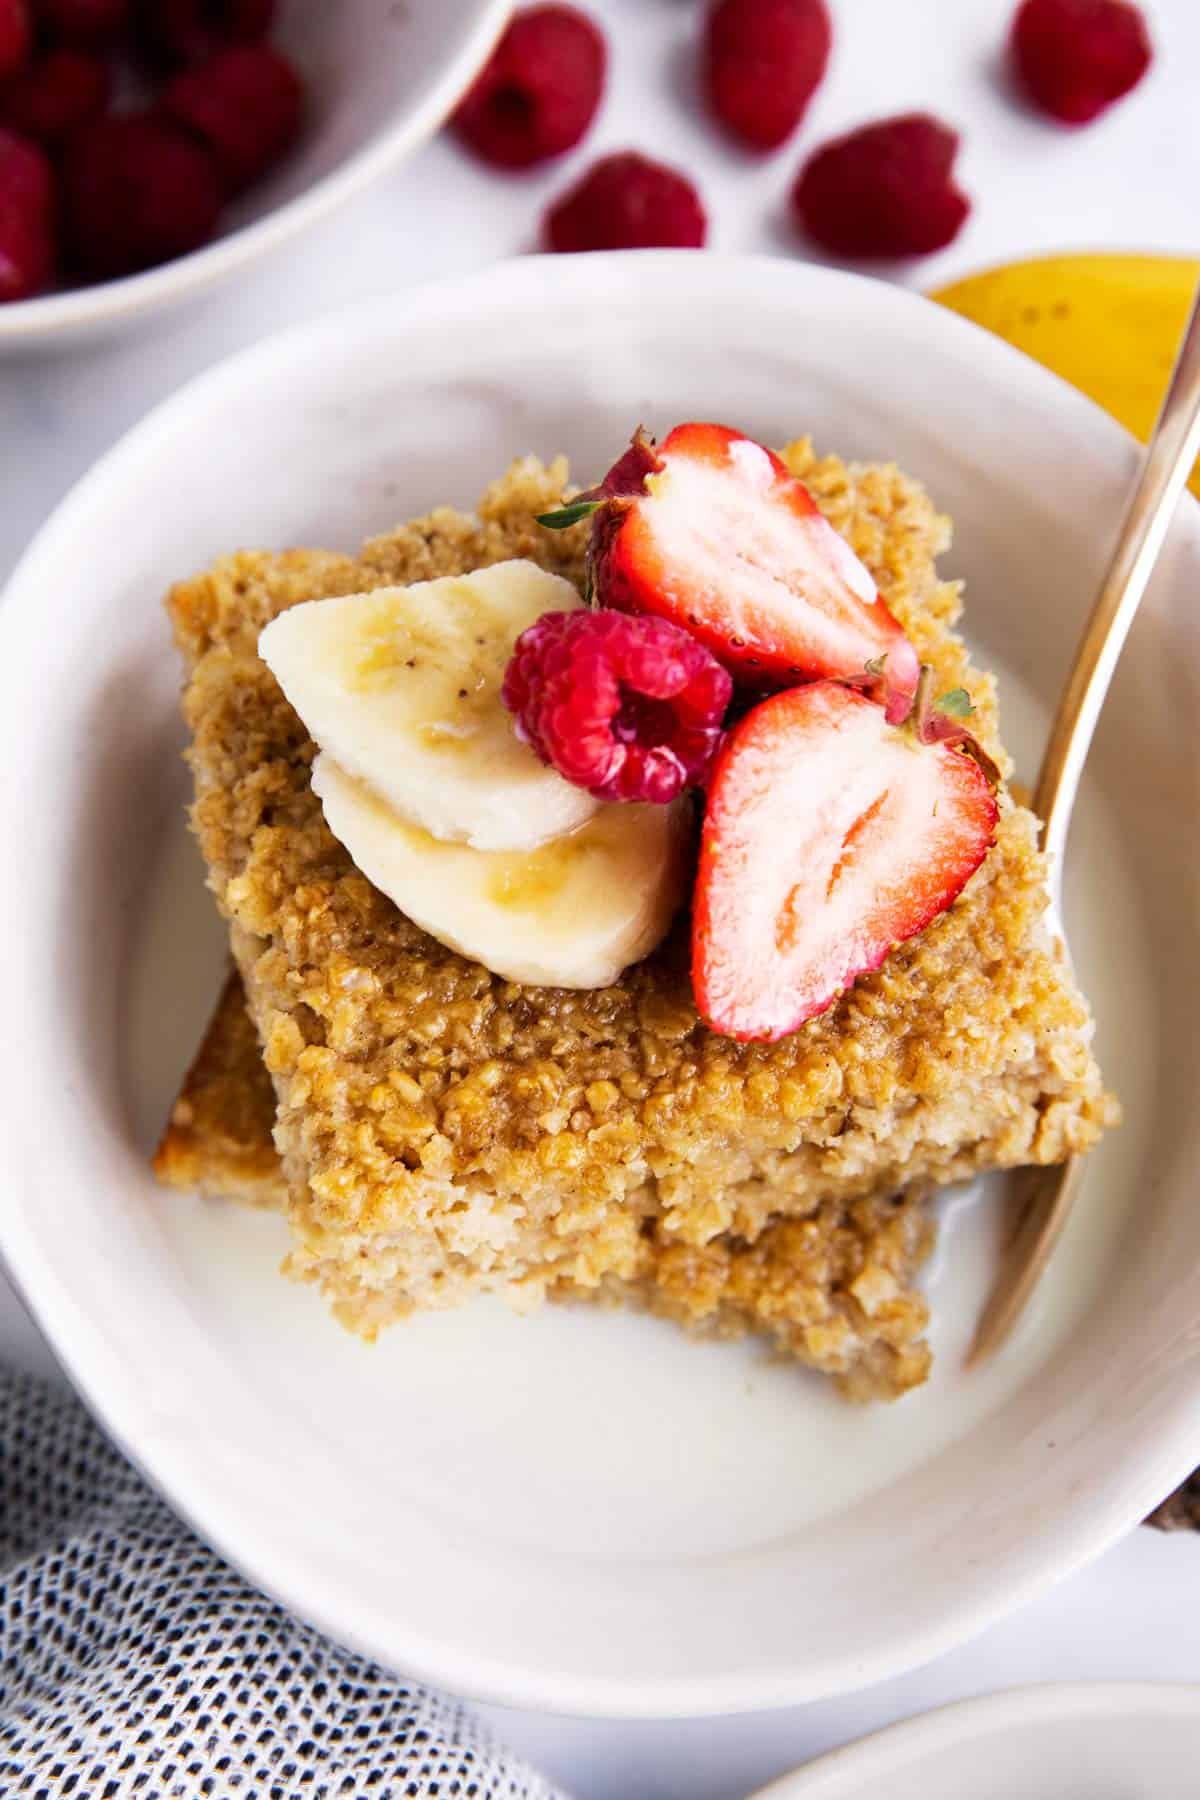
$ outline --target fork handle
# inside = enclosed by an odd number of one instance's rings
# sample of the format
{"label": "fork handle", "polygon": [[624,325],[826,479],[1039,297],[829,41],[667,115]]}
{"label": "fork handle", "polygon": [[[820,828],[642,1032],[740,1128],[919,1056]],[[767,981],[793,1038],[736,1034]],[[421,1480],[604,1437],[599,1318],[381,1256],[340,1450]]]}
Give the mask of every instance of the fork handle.
{"label": "fork handle", "polygon": [[[1053,859],[1050,876],[1054,892],[1060,888],[1064,849],[1081,772],[1113,672],[1165,538],[1175,506],[1200,450],[1200,288],[1198,284],[1170,383],[1101,588],[1088,621],[1047,744],[1032,805],[1043,824],[1042,843]],[[1007,1250],[966,1358],[968,1366],[981,1362],[1005,1342],[1037,1286],[1065,1228],[1081,1184],[1084,1159],[1074,1155],[1062,1166],[1024,1170],[1025,1201],[1015,1239]]]}
{"label": "fork handle", "polygon": [[1053,856],[1054,880],[1059,880],[1071,814],[1083,766],[1114,670],[1167,532],[1176,503],[1200,451],[1200,289],[1198,285],[1171,379],[1106,574],[1081,639],[1070,678],[1063,693],[1045,751],[1032,806],[1043,823],[1042,845]]}

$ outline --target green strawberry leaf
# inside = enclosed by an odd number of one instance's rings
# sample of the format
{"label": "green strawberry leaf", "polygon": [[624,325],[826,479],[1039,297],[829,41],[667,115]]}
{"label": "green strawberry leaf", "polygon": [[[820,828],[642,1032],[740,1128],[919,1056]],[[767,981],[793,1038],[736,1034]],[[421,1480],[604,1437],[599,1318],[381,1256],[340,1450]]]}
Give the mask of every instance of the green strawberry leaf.
{"label": "green strawberry leaf", "polygon": [[537,523],[549,530],[564,530],[593,515],[605,502],[597,500],[577,500],[550,512],[537,516]]}
{"label": "green strawberry leaf", "polygon": [[936,702],[936,709],[944,714],[957,718],[967,718],[973,715],[974,708],[966,689],[960,687],[951,690],[941,696]]}

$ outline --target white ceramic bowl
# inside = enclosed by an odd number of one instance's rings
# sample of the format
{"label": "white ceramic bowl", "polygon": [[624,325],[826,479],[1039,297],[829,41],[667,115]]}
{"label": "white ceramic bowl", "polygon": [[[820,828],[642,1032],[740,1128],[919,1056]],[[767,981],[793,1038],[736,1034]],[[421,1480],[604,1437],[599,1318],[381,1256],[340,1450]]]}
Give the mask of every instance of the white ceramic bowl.
{"label": "white ceramic bowl", "polygon": [[1200,1686],[1098,1683],[1024,1688],[949,1706],[890,1728],[819,1759],[761,1791],[754,1800],[899,1800],[1052,1800],[1194,1800],[1200,1756]]}
{"label": "white ceramic bowl", "polygon": [[421,146],[438,128],[486,58],[510,10],[510,0],[323,0],[282,0],[272,40],[294,58],[309,87],[309,111],[303,139],[270,175],[222,213],[218,236],[208,246],[143,273],[0,306],[0,350],[35,347],[49,339],[80,338],[185,298],[280,244]]}
{"label": "white ceramic bowl", "polygon": [[967,576],[969,634],[1001,678],[1007,734],[1028,773],[1136,462],[1133,443],[1094,407],[1005,345],[912,295],[875,282],[782,262],[657,254],[519,262],[353,311],[258,346],[182,390],[105,458],[51,519],[15,574],[0,621],[0,831],[11,873],[0,890],[4,998],[0,1246],[64,1363],[114,1434],[208,1539],[293,1609],[386,1663],[491,1699],[585,1713],[691,1714],[773,1706],[877,1681],[945,1650],[1106,1547],[1188,1472],[1200,1448],[1200,1110],[1195,1103],[1198,766],[1189,726],[1200,708],[1200,513],[1187,498],[1103,718],[1072,847],[1067,899],[1072,946],[1100,1018],[1100,1050],[1128,1117],[1092,1160],[1085,1201],[1024,1330],[1003,1357],[968,1377],[961,1357],[993,1266],[998,1209],[955,1201],[933,1274],[937,1375],[897,1407],[858,1411],[755,1347],[700,1343],[645,1317],[551,1307],[523,1321],[488,1303],[414,1321],[367,1349],[333,1325],[314,1293],[277,1279],[281,1221],[157,1190],[144,1160],[217,987],[223,941],[184,830],[176,665],[159,601],[168,581],[236,545],[350,544],[438,501],[468,505],[516,452],[567,450],[581,475],[596,476],[633,426],[715,415],[774,442],[803,431],[851,456],[897,457],[958,519],[947,569]]}

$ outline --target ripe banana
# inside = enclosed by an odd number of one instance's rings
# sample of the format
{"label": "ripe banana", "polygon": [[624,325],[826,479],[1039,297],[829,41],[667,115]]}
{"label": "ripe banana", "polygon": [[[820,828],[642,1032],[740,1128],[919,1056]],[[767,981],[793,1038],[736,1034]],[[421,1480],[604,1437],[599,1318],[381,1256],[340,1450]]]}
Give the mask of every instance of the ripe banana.
{"label": "ripe banana", "polygon": [[359,869],[413,921],[439,940],[511,981],[576,989],[605,987],[662,941],[682,900],[687,877],[687,805],[604,804],[578,830],[532,850],[485,851],[439,839],[398,817],[371,789],[350,777],[324,753],[314,761],[311,785],[321,800],[329,828],[349,852]]}
{"label": "ripe banana", "polygon": [[[930,297],[1001,336],[1092,397],[1144,443],[1156,418],[1200,272],[1199,262],[1181,257],[1122,255],[1075,255],[1044,258],[997,267],[935,291]],[[1200,495],[1200,463],[1190,485]]]}
{"label": "ripe banana", "polygon": [[458,577],[299,604],[278,615],[260,634],[259,651],[317,744],[346,774],[367,785],[400,818],[440,839],[462,842],[483,850],[531,849],[587,822],[601,804],[548,767],[517,736],[499,693],[516,637],[546,611],[576,609],[582,602],[573,585],[526,560],[513,560]]}

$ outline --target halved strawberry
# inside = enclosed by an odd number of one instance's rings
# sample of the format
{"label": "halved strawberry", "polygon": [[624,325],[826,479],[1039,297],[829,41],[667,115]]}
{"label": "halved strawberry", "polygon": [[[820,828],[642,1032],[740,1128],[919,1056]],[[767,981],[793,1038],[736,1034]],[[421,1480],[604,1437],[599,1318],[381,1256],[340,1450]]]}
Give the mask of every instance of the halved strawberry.
{"label": "halved strawberry", "polygon": [[542,522],[568,523],[594,512],[591,564],[596,604],[664,616],[702,641],[739,679],[761,687],[823,676],[863,682],[885,699],[893,718],[906,715],[920,671],[916,652],[880,596],[868,571],[819,510],[808,491],[770,450],[730,428],[706,422],[677,425],[657,448],[640,433],[597,489]]}
{"label": "halved strawberry", "polygon": [[693,902],[693,982],[697,1008],[714,1031],[742,1040],[777,1040],[827,1008],[857,977],[878,967],[893,948],[922,929],[951,904],[993,844],[999,808],[986,769],[951,741],[966,734],[946,716],[970,706],[960,691],[946,697],[938,716],[926,716],[925,682],[908,725],[891,726],[879,705],[840,684],[822,680],[763,700],[735,728],[718,758],[708,795]]}

